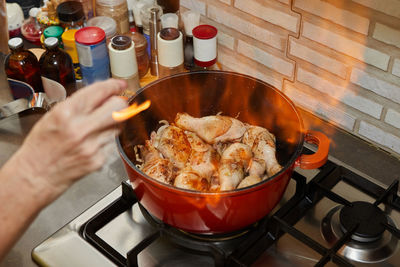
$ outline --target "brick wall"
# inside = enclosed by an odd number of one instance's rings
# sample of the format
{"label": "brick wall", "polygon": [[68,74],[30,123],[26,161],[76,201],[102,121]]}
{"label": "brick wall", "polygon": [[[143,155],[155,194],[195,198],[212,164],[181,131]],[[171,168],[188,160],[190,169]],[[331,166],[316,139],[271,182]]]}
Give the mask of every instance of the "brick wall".
{"label": "brick wall", "polygon": [[393,154],[400,157],[400,0],[395,0],[180,0],[182,11],[190,9],[202,14],[202,22],[218,27],[218,59],[224,69],[248,74],[270,83],[285,93],[299,106],[362,138],[374,143]]}

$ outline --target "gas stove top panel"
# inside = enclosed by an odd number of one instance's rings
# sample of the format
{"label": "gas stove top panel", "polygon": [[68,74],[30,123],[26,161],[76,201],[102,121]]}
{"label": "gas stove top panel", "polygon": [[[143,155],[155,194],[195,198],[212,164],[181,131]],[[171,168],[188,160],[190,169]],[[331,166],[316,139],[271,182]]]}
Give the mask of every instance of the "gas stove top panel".
{"label": "gas stove top panel", "polygon": [[128,183],[123,184],[41,244],[32,251],[33,260],[40,265],[57,266],[98,266],[206,266],[264,266],[268,265],[275,266],[381,266],[385,264],[393,266],[400,261],[400,254],[398,246],[400,215],[400,204],[397,194],[398,182],[394,182],[391,187],[386,188],[367,176],[362,176],[331,161],[319,170],[296,170],[282,200],[269,217],[263,219],[255,225],[232,236],[214,237],[197,236],[189,234],[160,223],[149,214],[137,202]]}

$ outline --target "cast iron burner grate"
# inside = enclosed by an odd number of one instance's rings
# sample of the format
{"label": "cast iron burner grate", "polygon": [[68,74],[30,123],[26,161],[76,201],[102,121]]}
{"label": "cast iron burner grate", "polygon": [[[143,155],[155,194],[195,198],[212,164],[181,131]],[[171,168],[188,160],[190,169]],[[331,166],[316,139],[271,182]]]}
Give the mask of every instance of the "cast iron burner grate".
{"label": "cast iron burner grate", "polygon": [[[359,228],[360,224],[356,222],[344,223],[344,234],[334,242],[330,248],[325,247],[297,229],[293,226],[305,215],[308,210],[325,197],[345,207],[351,207],[355,205],[330,190],[342,180],[377,200],[372,205],[374,206],[384,203],[393,209],[400,211],[400,201],[397,195],[398,187],[398,181],[393,182],[389,188],[385,189],[343,167],[329,161],[321,167],[319,173],[307,184],[306,178],[295,171],[292,177],[296,183],[296,190],[294,196],[272,215],[264,218],[241,234],[231,237],[212,240],[203,240],[197,237],[193,237],[177,229],[156,220],[142,207],[143,214],[154,228],[154,232],[150,234],[129,251],[126,255],[122,255],[113,248],[95,233],[119,215],[132,207],[137,201],[133,191],[128,183],[122,182],[122,196],[108,206],[82,226],[80,230],[81,236],[111,260],[118,266],[138,266],[138,254],[161,237],[166,237],[172,244],[196,254],[209,256],[213,258],[216,266],[248,266],[255,262],[259,256],[285,233],[289,234],[294,237],[320,254],[321,258],[315,266],[323,266],[331,261],[341,266],[353,266],[349,260],[338,253],[339,249],[346,243],[350,242],[355,235],[364,236],[364,227]],[[389,231],[395,238],[400,239],[400,230],[385,220],[380,220],[379,229],[366,233],[375,236],[382,231]]]}

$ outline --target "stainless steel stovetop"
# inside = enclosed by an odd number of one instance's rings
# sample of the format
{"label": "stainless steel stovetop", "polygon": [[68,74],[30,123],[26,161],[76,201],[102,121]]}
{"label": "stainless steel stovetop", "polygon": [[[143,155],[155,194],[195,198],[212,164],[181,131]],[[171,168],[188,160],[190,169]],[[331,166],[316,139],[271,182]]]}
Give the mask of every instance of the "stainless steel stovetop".
{"label": "stainless steel stovetop", "polygon": [[[296,179],[292,179],[281,202],[268,218],[258,224],[268,226],[260,239],[251,244],[259,252],[256,259],[252,256],[242,256],[241,247],[246,247],[246,234],[240,236],[240,242],[234,244],[234,255],[225,266],[245,266],[251,263],[252,266],[313,266],[318,264],[332,266],[347,264],[357,266],[396,266],[400,262],[399,233],[395,228],[400,226],[399,200],[397,196],[397,182],[393,183],[390,189],[373,179],[330,157],[330,162],[320,170],[306,170],[296,169]],[[101,266],[134,265],[136,260],[126,260],[127,255],[138,244],[143,245],[143,250],[137,256],[137,266],[211,266],[219,263],[212,256],[198,255],[187,252],[171,243],[164,233],[158,234],[147,244],[148,237],[155,232],[154,227],[149,224],[137,203],[124,210],[118,211],[115,204],[122,199],[122,191],[128,189],[124,183],[35,248],[32,253],[32,257],[37,264],[45,266]],[[351,232],[347,232],[348,241],[346,241],[346,231],[340,225],[340,209],[353,201],[375,202],[380,209],[386,212],[388,226],[393,231],[385,230],[381,236],[369,242],[350,241]],[[87,237],[87,228],[100,244],[100,250],[92,239]],[[309,194],[296,193],[296,187],[308,190]],[[224,247],[224,241],[213,240],[213,244]],[[108,256],[101,250],[105,248],[115,251]],[[356,188],[354,184],[361,184],[363,189]],[[307,181],[307,185],[298,181],[303,179]],[[228,256],[232,249],[227,246]],[[117,255],[116,259],[111,255]]]}

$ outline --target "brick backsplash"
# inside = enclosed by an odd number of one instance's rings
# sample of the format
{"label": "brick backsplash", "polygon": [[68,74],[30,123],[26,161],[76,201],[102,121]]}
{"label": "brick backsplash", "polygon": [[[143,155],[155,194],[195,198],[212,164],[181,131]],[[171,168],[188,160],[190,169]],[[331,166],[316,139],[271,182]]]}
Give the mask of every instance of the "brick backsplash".
{"label": "brick backsplash", "polygon": [[395,155],[400,157],[400,0],[180,0],[182,12],[189,9],[199,12],[202,16],[202,23],[210,24],[218,28],[218,60],[223,69],[244,73],[260,79],[280,89],[299,106],[336,125],[341,128],[369,141]]}

